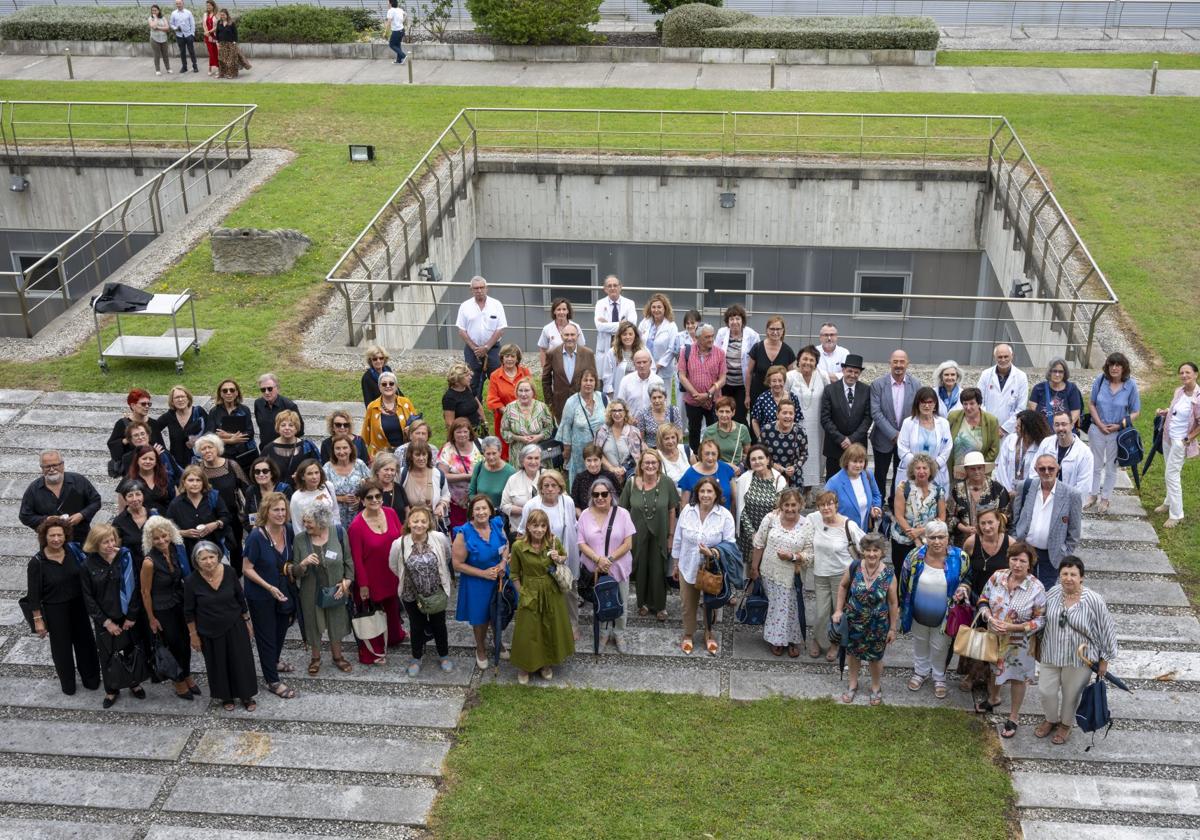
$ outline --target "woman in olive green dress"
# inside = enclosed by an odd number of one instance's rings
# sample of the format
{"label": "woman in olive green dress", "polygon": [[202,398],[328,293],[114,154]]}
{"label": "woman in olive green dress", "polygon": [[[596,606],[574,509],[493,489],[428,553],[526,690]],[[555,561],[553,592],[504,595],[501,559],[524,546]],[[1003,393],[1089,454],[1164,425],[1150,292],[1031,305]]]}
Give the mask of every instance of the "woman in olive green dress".
{"label": "woman in olive green dress", "polygon": [[670,552],[680,497],[674,482],[665,475],[662,456],[655,449],[644,449],[640,454],[634,479],[623,486],[619,504],[628,511],[636,528],[633,540],[633,576],[640,616],[645,616],[654,610],[660,623],[666,621],[666,578],[671,567]]}
{"label": "woman in olive green dress", "polygon": [[527,684],[531,672],[540,670],[541,676],[549,681],[553,675],[552,666],[561,662],[574,652],[573,634],[565,602],[551,571],[552,566],[566,563],[567,553],[559,540],[551,535],[549,520],[544,510],[532,510],[526,521],[524,537],[515,541],[512,547],[509,566],[510,576],[519,593],[510,660],[518,670],[518,683]]}
{"label": "woman in olive green dress", "polygon": [[[322,504],[305,509],[301,519],[302,530],[294,536],[292,573],[297,582],[305,638],[311,647],[311,656],[307,674],[314,676],[320,672],[322,635],[327,631],[334,665],[342,672],[349,673],[353,668],[343,655],[342,640],[352,632],[347,607],[347,598],[354,580],[354,566],[345,531],[335,522],[332,509]],[[332,596],[327,606],[318,606],[322,590],[326,590],[326,596]]]}

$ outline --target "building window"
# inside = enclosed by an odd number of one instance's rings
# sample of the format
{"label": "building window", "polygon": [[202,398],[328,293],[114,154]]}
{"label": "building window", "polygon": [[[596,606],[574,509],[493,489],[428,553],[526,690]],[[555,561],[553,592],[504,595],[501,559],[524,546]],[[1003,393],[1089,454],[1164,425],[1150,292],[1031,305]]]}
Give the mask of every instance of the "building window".
{"label": "building window", "polygon": [[[14,270],[21,273],[24,277],[23,287],[26,295],[33,297],[44,297],[61,294],[61,280],[58,257],[52,257],[37,265],[45,255],[13,252],[11,256]],[[36,266],[36,270],[32,274],[27,273]]]}
{"label": "building window", "polygon": [[867,317],[878,316],[886,317],[905,316],[908,310],[908,302],[902,296],[909,292],[912,273],[857,272],[855,282],[855,295],[886,295],[890,297],[854,297],[854,315]]}
{"label": "building window", "polygon": [[727,307],[736,303],[750,310],[751,305],[748,293],[752,287],[752,269],[726,268],[722,267],[708,268],[700,267],[698,271],[699,275],[699,285],[703,290],[701,305],[702,312],[706,315],[722,315]]}
{"label": "building window", "polygon": [[547,294],[544,303],[547,307],[553,300],[561,297],[567,299],[575,310],[575,320],[582,324],[579,315],[580,311],[586,311],[593,306],[596,294],[591,287],[596,285],[597,265],[575,265],[543,264],[543,284]]}

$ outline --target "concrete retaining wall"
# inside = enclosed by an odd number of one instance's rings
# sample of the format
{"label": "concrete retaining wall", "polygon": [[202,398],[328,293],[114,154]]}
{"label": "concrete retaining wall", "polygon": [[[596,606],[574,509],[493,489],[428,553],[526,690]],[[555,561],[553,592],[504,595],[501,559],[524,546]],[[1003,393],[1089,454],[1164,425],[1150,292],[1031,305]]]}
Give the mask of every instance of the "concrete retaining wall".
{"label": "concrete retaining wall", "polygon": [[[417,60],[457,61],[650,63],[672,62],[718,64],[841,65],[874,66],[933,66],[936,61],[936,50],[789,50],[582,46],[551,46],[541,47],[471,44],[446,44],[421,42],[406,45],[407,53]],[[247,58],[332,59],[361,59],[394,60],[394,55],[384,42],[339,44],[264,44],[244,43],[240,45]],[[7,54],[40,55],[62,55],[67,48],[75,56],[151,57],[149,43],[86,41],[0,41],[0,52]]]}

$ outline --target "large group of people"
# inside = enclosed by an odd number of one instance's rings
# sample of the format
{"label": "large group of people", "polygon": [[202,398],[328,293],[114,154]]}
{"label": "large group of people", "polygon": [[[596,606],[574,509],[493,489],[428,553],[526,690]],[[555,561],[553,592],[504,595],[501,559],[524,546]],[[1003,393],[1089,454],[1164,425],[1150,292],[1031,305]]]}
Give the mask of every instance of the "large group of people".
{"label": "large group of people", "polygon": [[[702,608],[701,572],[733,556],[769,599],[761,634],[774,656],[850,659],[850,680],[843,702],[856,701],[859,663],[868,663],[870,705],[883,703],[882,658],[898,634],[913,634],[911,690],[948,695],[948,618],[957,604],[977,609],[1003,643],[999,663],[959,662],[959,688],[987,690],[977,709],[992,710],[1008,684],[1012,709],[1002,735],[1016,733],[1023,697],[1037,670],[1046,723],[1034,734],[1064,742],[1085,680],[1080,650],[1105,668],[1118,651],[1112,621],[1101,597],[1085,587],[1078,548],[1083,510],[1108,510],[1116,472],[1116,434],[1137,419],[1141,406],[1127,358],[1113,352],[1088,390],[1073,385],[1066,361],[1056,358],[1033,389],[1005,343],[974,385],[952,359],[940,365],[931,385],[918,381],[902,348],[891,353],[885,374],[867,383],[862,356],[840,345],[836,325],[822,324],[817,343],[792,348],[781,316],[768,317],[761,338],[741,306],[728,307],[719,330],[691,310],[677,329],[668,298],[656,294],[640,312],[611,275],[593,315],[597,346],[589,349],[570,302],[555,299],[540,339],[541,397],[521,348],[505,341],[506,313],[478,276],[458,314],[464,361],[449,367],[442,404],[446,439],[435,440],[423,409],[406,397],[382,347],[367,348],[361,425],[344,410],[330,414],[320,446],[304,437],[305,420],[270,372],[258,378],[260,396],[248,407],[237,381],[223,380],[207,412],[182,385],[171,390],[164,413],[155,418],[149,392],[133,389],[108,444],[121,512],[113,526],[91,524],[103,501],[96,489],[49,450],[21,505],[21,521],[39,533],[28,577],[37,633],[48,636],[63,691],[104,686],[106,707],[120,695],[108,676],[115,653],[160,641],[180,664],[172,684],[182,700],[196,695],[188,651],[203,652],[211,694],[227,706],[254,707],[253,640],[268,691],[291,699],[283,635],[296,623],[311,654],[306,673],[318,675],[327,643],[334,668],[351,672],[345,640],[356,640],[359,665],[380,666],[408,639],[407,673],[416,676],[431,641],[441,669],[449,670],[448,615],[473,627],[477,665],[486,667],[498,593],[517,591],[511,648],[503,651],[524,684],[535,673],[546,679],[575,649],[584,592],[603,575],[614,580],[627,609],[600,634],[600,651],[626,652],[628,614],[668,621],[669,593],[677,588],[682,605],[680,649],[718,655],[717,614]],[[1169,527],[1184,517],[1179,472],[1200,435],[1200,400],[1194,364],[1180,366],[1181,387],[1164,410]],[[352,635],[351,616],[377,616],[375,637]],[[1092,420],[1086,443],[1078,435],[1084,406]],[[816,610],[806,616],[804,591],[811,590]]]}

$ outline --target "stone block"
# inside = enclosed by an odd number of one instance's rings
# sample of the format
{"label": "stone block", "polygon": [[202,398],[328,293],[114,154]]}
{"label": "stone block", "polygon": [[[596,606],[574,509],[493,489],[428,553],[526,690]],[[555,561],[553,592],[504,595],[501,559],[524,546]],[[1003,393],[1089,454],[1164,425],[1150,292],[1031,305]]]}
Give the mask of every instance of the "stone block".
{"label": "stone block", "polygon": [[[118,415],[127,409],[126,394],[122,393],[86,392],[65,392],[59,391],[44,394],[38,402],[39,407],[54,406],[59,406],[71,408],[86,408],[101,407],[115,409]],[[160,398],[160,403],[164,401]]]}
{"label": "stone block", "polygon": [[867,66],[874,64],[872,51],[868,50],[834,49],[829,49],[827,53],[827,64],[832,65]]}
{"label": "stone block", "polygon": [[1158,615],[1115,613],[1113,616],[1117,629],[1119,641],[1135,641],[1143,643],[1167,643],[1200,644],[1200,622],[1192,615]]}
{"label": "stone block", "polygon": [[0,408],[0,425],[9,423],[19,414],[21,409],[17,408]]}
{"label": "stone block", "polygon": [[1066,837],[1076,840],[1196,840],[1200,835],[1196,830],[1145,826],[1071,823],[1021,820],[1021,824],[1024,840],[1061,840]]}
{"label": "stone block", "polygon": [[204,814],[241,815],[260,817],[282,817],[316,820],[341,820],[387,824],[423,825],[436,793],[433,788],[411,787],[403,788],[332,784],[300,784],[257,780],[249,781],[230,779],[188,778],[180,781],[163,806],[165,811]]}
{"label": "stone block", "polygon": [[0,556],[19,558],[19,566],[0,565],[0,577],[6,568],[19,568],[22,575],[25,571],[27,561],[37,549],[37,541],[36,534],[31,530],[22,528],[23,529],[9,532],[0,532]]}
{"label": "stone block", "polygon": [[0,802],[44,806],[57,806],[103,808],[130,811],[141,811],[151,806],[165,778],[160,775],[117,773],[92,770],[81,771],[48,769],[40,768],[32,772],[27,768],[16,766],[0,767]]}
{"label": "stone block", "polygon": [[[634,666],[584,662],[577,656],[555,668],[553,680],[547,681],[535,675],[530,679],[530,686],[585,688],[625,691],[649,691],[671,694],[697,694],[716,697],[720,692],[720,674],[715,671],[692,669],[666,668],[643,665]],[[515,685],[517,672],[505,662],[497,675],[491,667],[484,672],[482,681]]]}
{"label": "stone block", "polygon": [[1015,738],[1001,740],[1002,747],[1009,758],[1051,761],[1105,762],[1193,767],[1200,765],[1200,736],[1187,733],[1144,731],[1113,729],[1103,739],[1103,749],[1089,750],[1090,737],[1074,737],[1064,745],[1053,745],[1048,738],[1039,740],[1029,732],[1019,732]]}
{"label": "stone block", "polygon": [[32,470],[38,472],[38,451],[51,448],[61,450],[66,454],[66,470],[77,471],[72,460],[74,453],[93,455],[97,452],[105,452],[109,432],[59,431],[52,431],[36,434],[30,434],[29,430],[10,425],[0,437],[0,447],[12,450],[25,450]]}
{"label": "stone block", "polygon": [[665,60],[662,49],[653,47],[612,47],[612,61],[616,63],[657,63]]}
{"label": "stone block", "polygon": [[[1110,505],[1107,516],[1130,516],[1145,517],[1147,513],[1146,507],[1138,496],[1121,494],[1115,494],[1110,500]],[[1085,519],[1090,517],[1101,518],[1091,513],[1085,513]]]}
{"label": "stone block", "polygon": [[[411,59],[442,61],[449,61],[454,59],[454,46],[450,44],[436,43],[419,43],[411,46],[408,50]],[[395,55],[389,50],[388,55]]]}
{"label": "stone block", "polygon": [[1117,573],[1126,572],[1171,575],[1176,573],[1165,552],[1157,548],[1145,547],[1123,549],[1093,548],[1081,549],[1081,554],[1088,572],[1100,572]]}
{"label": "stone block", "polygon": [[215,230],[211,236],[213,270],[218,273],[244,273],[262,275],[275,275],[291,270],[298,258],[306,252],[311,243],[310,239],[298,231],[287,229],[266,230],[251,228],[226,229]]}
{"label": "stone block", "polygon": [[[347,675],[339,671],[326,658],[318,679],[325,681],[424,684],[454,686],[464,686],[469,683],[475,667],[472,659],[452,658],[456,668],[449,673],[443,672],[433,663],[424,667],[417,678],[408,677],[405,672],[406,658],[402,655],[389,657],[387,666],[365,666],[355,662],[353,671]],[[309,657],[308,651],[289,651],[284,652],[284,661],[290,662],[297,670],[290,681],[302,685],[306,678],[305,671]]]}
{"label": "stone block", "polygon": [[783,50],[765,49],[743,49],[742,63],[749,64],[762,64],[767,65],[773,62],[783,64]]}
{"label": "stone block", "polygon": [[[10,677],[0,677],[0,705],[36,709],[49,709],[94,712],[100,710],[102,694],[81,689],[74,695],[63,695],[56,677],[41,679]],[[128,695],[124,693],[114,710],[123,714],[146,715],[166,715],[176,717],[199,717],[207,713],[208,701],[201,699],[189,703],[177,700],[169,686],[147,686],[147,698],[141,701],[132,700],[126,701]],[[263,707],[263,693],[259,693],[259,706]]]}
{"label": "stone block", "polygon": [[937,50],[914,50],[913,64],[917,66],[928,67],[936,66]]}
{"label": "stone block", "polygon": [[[302,691],[294,699],[283,700],[267,692],[259,692],[257,712],[246,712],[240,707],[228,715],[251,721],[257,719],[321,723],[372,724],[424,728],[451,729],[455,727],[462,710],[463,700],[461,696],[442,698],[438,697],[324,694]],[[4,694],[0,686],[0,699]]]}
{"label": "stone block", "polygon": [[620,59],[615,58],[615,53],[618,48],[605,45],[586,45],[576,47],[577,53],[577,60],[581,62],[611,63]]}
{"label": "stone block", "polygon": [[0,389],[0,404],[7,405],[28,405],[43,395],[43,392],[34,390],[10,389]]}
{"label": "stone block", "polygon": [[741,63],[744,54],[744,50],[739,48],[700,48],[699,63]]}
{"label": "stone block", "polygon": [[372,772],[438,777],[449,746],[449,742],[383,738],[355,738],[248,731],[209,731],[203,736],[191,758],[193,762],[208,764],[354,772],[363,769],[365,760]]}
{"label": "stone block", "polygon": [[[295,840],[300,835],[268,832],[229,830],[224,828],[212,830],[194,827],[156,825],[151,827],[145,836],[145,840]],[[352,840],[346,835],[322,835],[322,840]]]}
{"label": "stone block", "polygon": [[[22,635],[13,645],[3,660],[6,664],[53,667],[48,639],[41,639],[32,635]],[[202,674],[205,670],[205,664],[202,656],[194,654],[191,663],[191,668],[194,675]],[[99,706],[99,698],[95,702],[95,707]],[[122,706],[128,706],[127,703],[122,702]],[[24,583],[20,588],[24,591]],[[148,689],[148,699],[151,692]]]}
{"label": "stone block", "polygon": [[791,65],[823,65],[831,63],[828,50],[818,49],[791,49],[784,51],[784,63]]}
{"label": "stone block", "polygon": [[701,52],[701,48],[667,47],[660,48],[661,57],[661,61],[695,63],[700,61]]}
{"label": "stone block", "polygon": [[1122,650],[1113,664],[1114,673],[1125,678],[1163,681],[1167,683],[1174,682],[1200,682],[1200,653],[1183,651]]}
{"label": "stone block", "polygon": [[[1115,719],[1121,720],[1174,721],[1200,723],[1200,704],[1195,693],[1157,690],[1157,685],[1154,690],[1148,689],[1139,690],[1133,696],[1122,691],[1110,691],[1108,695],[1110,707]],[[1114,673],[1122,673],[1118,663],[1114,662]]]}
{"label": "stone block", "polygon": [[0,730],[0,753],[31,753],[45,755],[168,761],[178,758],[191,734],[192,729],[184,727],[148,727],[124,725],[8,720]]}
{"label": "stone block", "polygon": [[80,823],[18,819],[0,819],[0,840],[133,840],[139,831],[139,827],[96,823]]}
{"label": "stone block", "polygon": [[453,56],[455,61],[492,61],[496,59],[496,55],[495,48],[490,45],[480,44],[453,44]]}
{"label": "stone block", "polygon": [[23,614],[16,600],[4,599],[0,601],[0,626],[5,627],[26,627]]}
{"label": "stone block", "polygon": [[66,410],[51,408],[35,408],[27,410],[17,423],[17,427],[36,426],[54,428],[72,428],[92,430],[105,430],[109,432],[120,415],[111,411],[97,410]]}
{"label": "stone block", "polygon": [[1131,580],[1088,578],[1087,583],[1088,587],[1098,592],[1108,603],[1153,606],[1172,606],[1183,607],[1188,606],[1189,602],[1181,586],[1173,581],[1161,580]]}
{"label": "stone block", "polygon": [[1158,546],[1159,541],[1155,529],[1147,520],[1123,520],[1084,518],[1081,528],[1081,539],[1095,541],[1112,541],[1126,543],[1146,543]]}
{"label": "stone block", "polygon": [[1200,783],[1193,781],[1175,781],[1097,776],[1074,776],[1063,774],[1015,772],[1013,778],[1019,808],[1047,808],[1163,815],[1170,814],[1200,816]]}
{"label": "stone block", "polygon": [[[27,576],[25,568],[22,566],[6,565],[0,566],[0,590],[7,591],[19,591],[23,594],[27,588]],[[36,550],[36,540],[34,543],[34,550]]]}

